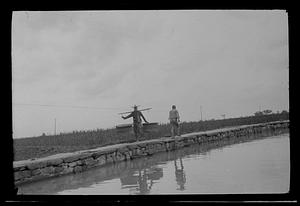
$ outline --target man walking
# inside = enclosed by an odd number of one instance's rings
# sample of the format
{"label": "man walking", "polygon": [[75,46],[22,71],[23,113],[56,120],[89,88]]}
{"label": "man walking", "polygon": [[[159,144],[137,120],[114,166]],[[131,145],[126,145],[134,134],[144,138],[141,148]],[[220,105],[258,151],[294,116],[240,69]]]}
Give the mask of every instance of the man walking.
{"label": "man walking", "polygon": [[136,139],[136,141],[139,141],[139,139],[141,136],[142,122],[141,118],[143,118],[143,120],[147,123],[149,123],[145,118],[142,113],[141,111],[137,110],[137,106],[135,104],[134,109],[134,111],[132,112],[127,116],[126,117],[122,116],[123,119],[126,119],[132,117],[133,119],[133,126],[134,132]]}
{"label": "man walking", "polygon": [[176,129],[176,133],[179,137],[180,135],[179,129],[179,125],[180,119],[179,114],[177,110],[175,104],[174,106],[173,104],[172,109],[169,113],[169,117],[171,128],[171,134],[172,138],[174,138],[175,132]]}

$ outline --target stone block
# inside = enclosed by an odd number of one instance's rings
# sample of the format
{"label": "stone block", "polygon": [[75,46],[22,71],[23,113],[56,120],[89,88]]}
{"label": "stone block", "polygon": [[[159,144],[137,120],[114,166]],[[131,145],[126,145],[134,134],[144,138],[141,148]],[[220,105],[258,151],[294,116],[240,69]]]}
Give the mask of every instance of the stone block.
{"label": "stone block", "polygon": [[138,145],[134,144],[130,145],[127,145],[128,150],[136,150],[134,149],[139,148]]}
{"label": "stone block", "polygon": [[96,162],[97,161],[93,160],[94,162],[86,165],[82,165],[84,166],[82,167],[91,168],[96,166]]}
{"label": "stone block", "polygon": [[38,162],[33,162],[28,164],[27,167],[28,169],[32,170],[40,168],[46,167],[47,165],[46,161],[42,161]]}
{"label": "stone block", "polygon": [[89,158],[92,158],[92,153],[83,153],[79,155],[79,159],[81,160]]}
{"label": "stone block", "polygon": [[160,144],[155,144],[154,146],[153,144],[153,149],[157,150],[161,149],[162,145]]}
{"label": "stone block", "polygon": [[125,156],[122,154],[118,152],[117,153],[115,156],[115,160],[117,161],[121,161],[125,160]]}
{"label": "stone block", "polygon": [[35,176],[41,174],[41,173],[40,169],[34,169],[36,170],[32,170],[32,175]]}
{"label": "stone block", "polygon": [[62,169],[63,167],[63,172],[62,170],[61,174],[66,174],[74,172],[74,168],[73,167],[63,166]]}
{"label": "stone block", "polygon": [[106,163],[113,163],[114,161],[113,155],[112,154],[108,154],[107,156],[106,154]]}
{"label": "stone block", "polygon": [[74,173],[78,173],[83,171],[83,170],[82,166],[77,166],[75,167],[74,168]]}
{"label": "stone block", "polygon": [[23,166],[18,166],[13,168],[13,169],[16,173],[16,171],[21,171],[26,170],[26,166],[25,165]]}
{"label": "stone block", "polygon": [[198,136],[197,139],[198,143],[203,142],[204,136],[200,135],[202,136]]}
{"label": "stone block", "polygon": [[98,165],[104,165],[106,163],[106,159],[105,155],[101,155],[103,156],[100,156],[94,160],[96,160],[96,165],[100,166]]}
{"label": "stone block", "polygon": [[76,154],[77,155],[74,155],[63,158],[63,162],[65,163],[74,162],[80,159],[80,155]]}
{"label": "stone block", "polygon": [[26,170],[22,171],[18,171],[14,173],[14,176],[15,180],[19,180],[30,177],[31,175],[31,171],[29,170]]}
{"label": "stone block", "polygon": [[76,161],[77,165],[84,165],[84,164],[83,160],[78,160]]}
{"label": "stone block", "polygon": [[129,152],[130,151],[124,153],[124,155],[126,160],[130,160],[131,158],[131,156]]}
{"label": "stone block", "polygon": [[145,151],[147,154],[148,155],[150,155],[156,152],[154,149],[150,148]]}
{"label": "stone block", "polygon": [[81,161],[85,164],[83,165],[94,165],[96,162],[96,160],[95,160],[91,157],[83,160]]}
{"label": "stone block", "polygon": [[117,149],[117,152],[122,153],[128,152],[129,148],[128,150],[128,147],[124,146],[122,147]]}
{"label": "stone block", "polygon": [[60,164],[64,162],[63,161],[61,158],[56,158],[58,159],[53,159],[47,160],[47,166],[53,166],[51,165],[55,166]]}
{"label": "stone block", "polygon": [[56,167],[54,169],[54,173],[56,174],[60,173],[65,169],[61,166]]}
{"label": "stone block", "polygon": [[72,162],[68,163],[69,168],[70,167],[74,167],[77,166],[77,161]]}
{"label": "stone block", "polygon": [[54,172],[54,167],[52,166],[48,167],[47,167],[40,169],[42,175],[47,175],[55,173]]}
{"label": "stone block", "polygon": [[94,152],[93,152],[91,156],[95,159],[96,159],[101,156],[105,155],[107,152],[105,151],[96,151]]}
{"label": "stone block", "polygon": [[139,142],[138,145],[140,147],[147,147],[148,143],[144,142]]}
{"label": "stone block", "polygon": [[133,152],[132,156],[138,156],[141,152],[140,148],[137,148],[131,151]]}
{"label": "stone block", "polygon": [[191,138],[189,140],[188,138],[188,143],[193,144],[194,144],[194,140],[195,139]]}

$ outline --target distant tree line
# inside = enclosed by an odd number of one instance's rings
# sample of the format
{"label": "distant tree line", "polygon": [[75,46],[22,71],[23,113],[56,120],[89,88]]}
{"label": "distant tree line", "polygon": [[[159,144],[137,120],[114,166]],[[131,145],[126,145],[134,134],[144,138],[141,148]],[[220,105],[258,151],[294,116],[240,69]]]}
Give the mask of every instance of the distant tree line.
{"label": "distant tree line", "polygon": [[[255,116],[259,116],[273,114],[272,110],[266,109],[268,110],[259,111],[255,112],[254,115]],[[283,114],[287,114],[289,113],[285,110],[284,110],[280,113]],[[279,112],[278,110],[277,115]]]}

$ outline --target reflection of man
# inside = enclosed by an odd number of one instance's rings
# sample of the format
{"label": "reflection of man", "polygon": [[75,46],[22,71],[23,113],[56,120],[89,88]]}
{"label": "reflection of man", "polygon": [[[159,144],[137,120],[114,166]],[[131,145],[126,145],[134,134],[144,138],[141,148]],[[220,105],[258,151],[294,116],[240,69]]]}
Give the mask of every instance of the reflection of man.
{"label": "reflection of man", "polygon": [[148,188],[148,185],[147,180],[148,180],[145,168],[143,171],[143,175],[141,174],[141,170],[139,170],[139,174],[138,181],[139,186],[140,194],[145,194],[149,193],[153,184],[153,180],[152,179]]}
{"label": "reflection of man", "polygon": [[176,181],[179,186],[180,191],[185,189],[184,185],[186,182],[186,178],[184,170],[183,163],[181,158],[179,158],[180,164],[180,169],[177,165],[177,159],[174,160],[175,169],[175,173]]}
{"label": "reflection of man", "polygon": [[128,115],[129,116],[124,117],[122,116],[123,119],[126,119],[132,117],[133,119],[133,123],[134,133],[137,141],[139,141],[139,139],[141,136],[142,121],[141,118],[142,117],[145,122],[148,123],[148,122],[143,115],[142,112],[141,112],[137,110],[137,106],[135,104],[134,109],[135,110]]}
{"label": "reflection of man", "polygon": [[155,181],[156,180],[158,180],[163,177],[163,169],[159,167],[150,165],[149,166],[150,162],[142,158],[138,160],[133,162],[128,162],[128,164],[123,174],[120,178],[122,188],[129,188],[133,189],[137,191],[137,194],[149,194]]}

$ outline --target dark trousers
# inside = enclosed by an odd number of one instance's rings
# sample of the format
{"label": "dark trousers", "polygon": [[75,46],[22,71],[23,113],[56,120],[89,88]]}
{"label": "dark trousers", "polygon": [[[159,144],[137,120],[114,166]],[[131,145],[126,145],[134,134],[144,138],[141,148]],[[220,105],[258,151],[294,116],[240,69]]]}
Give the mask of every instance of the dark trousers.
{"label": "dark trousers", "polygon": [[139,139],[141,136],[142,130],[141,132],[142,128],[142,124],[140,123],[134,123],[133,127],[135,136],[137,141],[138,139],[139,141]]}
{"label": "dark trousers", "polygon": [[174,120],[170,121],[171,129],[171,136],[174,137],[176,132],[177,135],[180,135],[179,127],[179,123],[176,121],[172,121]]}

